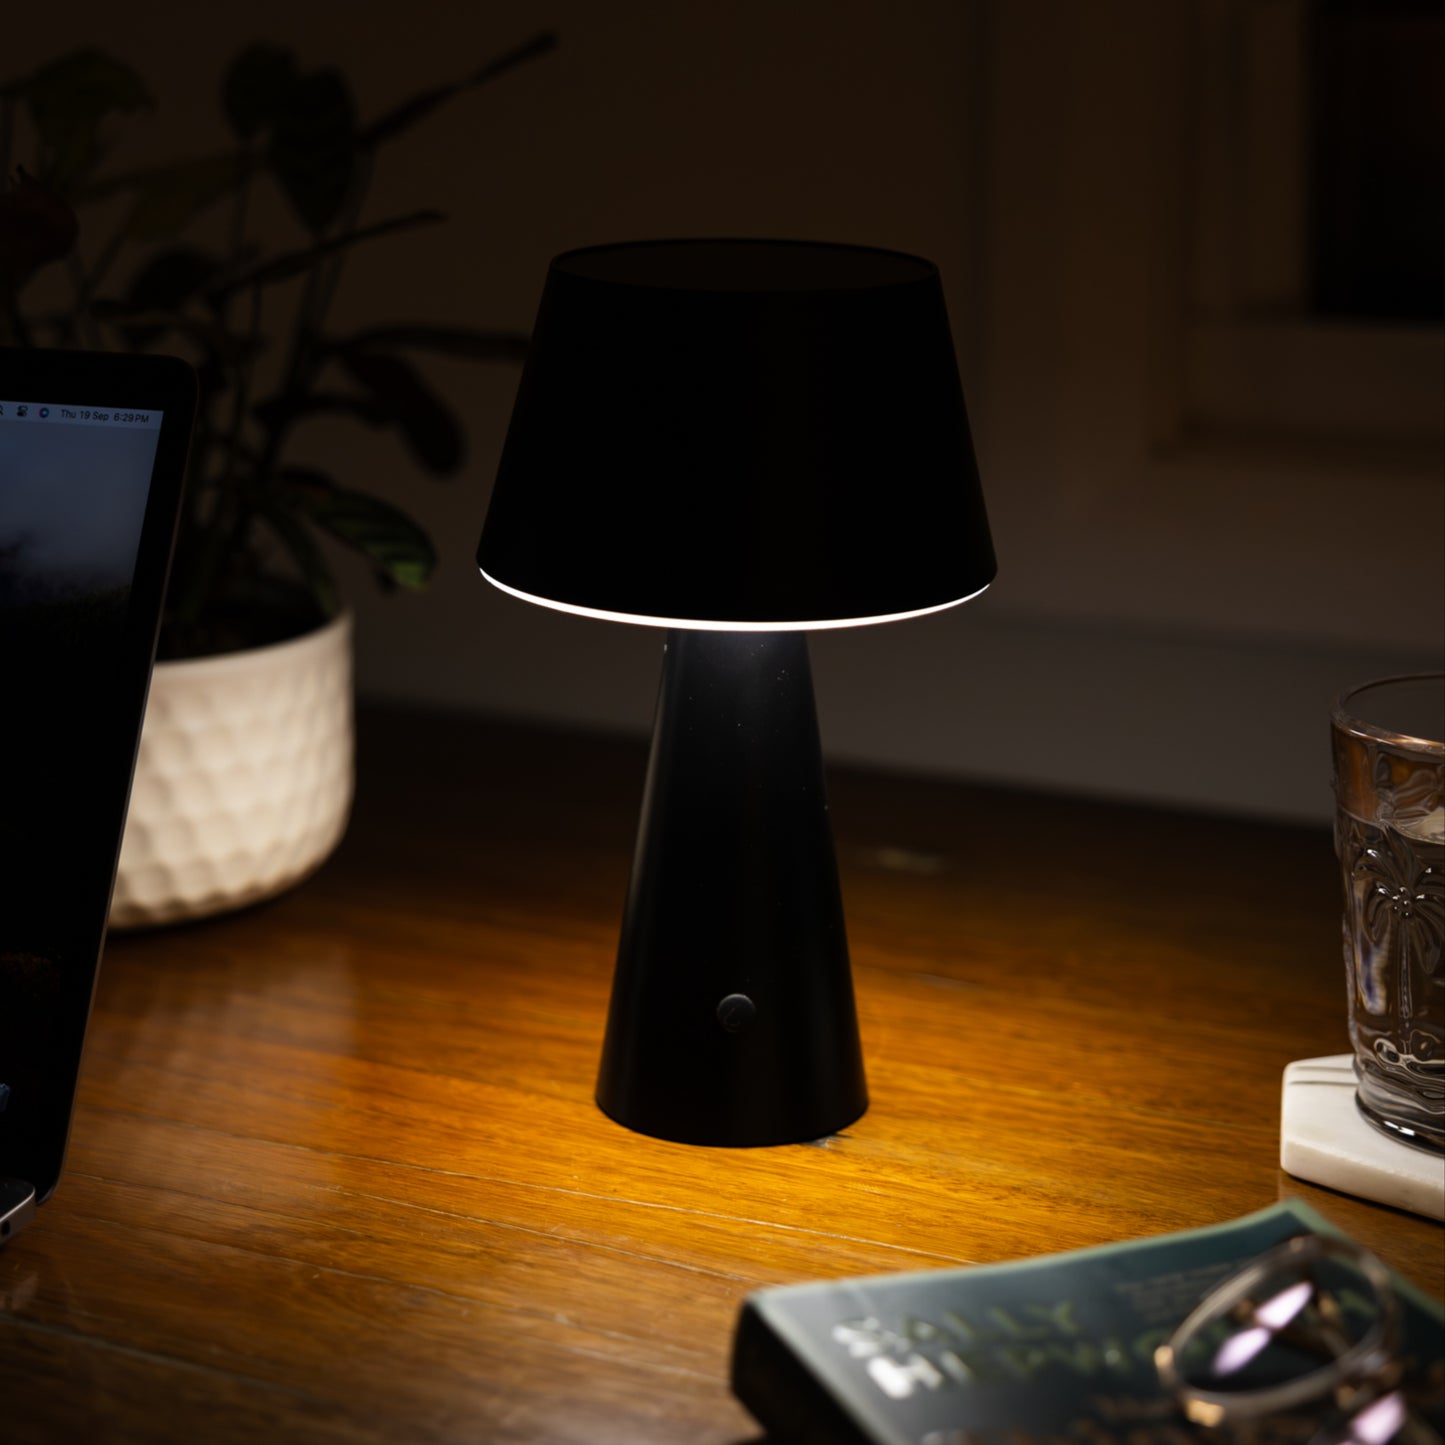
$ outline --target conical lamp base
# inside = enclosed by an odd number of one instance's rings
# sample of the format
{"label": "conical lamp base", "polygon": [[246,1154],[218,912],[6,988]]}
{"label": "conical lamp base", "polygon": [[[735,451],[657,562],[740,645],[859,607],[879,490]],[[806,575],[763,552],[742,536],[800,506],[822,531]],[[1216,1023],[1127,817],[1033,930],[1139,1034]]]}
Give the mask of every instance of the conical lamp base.
{"label": "conical lamp base", "polygon": [[692,1144],[742,1146],[808,1141],[841,1130],[867,1110],[866,1088],[805,637],[801,632],[759,633],[669,632],[640,827],[597,1090],[598,1105],[616,1121],[648,1135]]}

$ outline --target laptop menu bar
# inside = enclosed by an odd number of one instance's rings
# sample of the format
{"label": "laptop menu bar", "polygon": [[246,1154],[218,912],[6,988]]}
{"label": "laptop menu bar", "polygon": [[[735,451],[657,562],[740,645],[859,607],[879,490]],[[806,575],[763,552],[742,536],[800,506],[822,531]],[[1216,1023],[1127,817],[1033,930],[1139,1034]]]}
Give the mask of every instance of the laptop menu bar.
{"label": "laptop menu bar", "polygon": [[99,407],[92,404],[81,405],[51,402],[15,401],[0,398],[0,422],[21,421],[52,425],[122,427],[128,429],[159,430],[163,413],[159,410],[141,411],[132,409]]}

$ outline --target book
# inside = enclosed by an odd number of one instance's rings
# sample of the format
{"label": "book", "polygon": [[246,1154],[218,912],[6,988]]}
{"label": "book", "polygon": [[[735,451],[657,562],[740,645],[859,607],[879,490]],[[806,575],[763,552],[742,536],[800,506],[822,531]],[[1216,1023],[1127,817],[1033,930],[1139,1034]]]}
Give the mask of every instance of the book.
{"label": "book", "polygon": [[[779,1445],[1183,1445],[1220,1439],[1217,1433],[1191,1425],[1160,1385],[1153,1356],[1209,1289],[1262,1253],[1296,1234],[1341,1232],[1301,1201],[1291,1200],[1217,1226],[1009,1263],[877,1276],[761,1290],[745,1300],[734,1339],[732,1389]],[[1427,1417],[1437,1430],[1445,1429],[1445,1309],[1411,1284],[1393,1275],[1403,1317],[1403,1351],[1414,1377],[1429,1380]],[[1309,1438],[1298,1418],[1256,1427],[1248,1439],[1261,1444]]]}

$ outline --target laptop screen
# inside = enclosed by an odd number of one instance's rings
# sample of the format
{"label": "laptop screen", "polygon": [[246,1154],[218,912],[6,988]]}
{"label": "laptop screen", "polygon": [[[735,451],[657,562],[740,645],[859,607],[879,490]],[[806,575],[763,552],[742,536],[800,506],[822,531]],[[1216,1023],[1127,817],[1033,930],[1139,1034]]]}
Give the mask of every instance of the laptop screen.
{"label": "laptop screen", "polygon": [[88,1014],[105,928],[177,511],[195,392],[188,368],[163,358],[0,352],[0,1176],[27,1180],[44,1200],[59,1177]]}

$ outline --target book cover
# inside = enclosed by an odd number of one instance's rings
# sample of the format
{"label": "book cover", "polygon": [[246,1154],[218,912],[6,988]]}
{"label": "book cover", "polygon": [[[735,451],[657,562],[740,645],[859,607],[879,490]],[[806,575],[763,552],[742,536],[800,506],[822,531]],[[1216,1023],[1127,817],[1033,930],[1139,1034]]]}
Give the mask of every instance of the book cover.
{"label": "book cover", "polygon": [[[1209,1289],[1270,1247],[1298,1234],[1341,1232],[1300,1201],[1292,1200],[1218,1226],[1010,1263],[859,1278],[762,1290],[745,1301],[734,1340],[732,1388],[779,1445],[1191,1445],[1220,1437],[1188,1423],[1159,1387],[1153,1354]],[[1445,1309],[1396,1276],[1404,1320],[1404,1351],[1416,1371],[1445,1371]],[[1299,1419],[1253,1428],[1250,1442],[1297,1441]],[[1445,1399],[1428,1413],[1436,1430],[1445,1429]]]}

